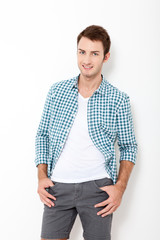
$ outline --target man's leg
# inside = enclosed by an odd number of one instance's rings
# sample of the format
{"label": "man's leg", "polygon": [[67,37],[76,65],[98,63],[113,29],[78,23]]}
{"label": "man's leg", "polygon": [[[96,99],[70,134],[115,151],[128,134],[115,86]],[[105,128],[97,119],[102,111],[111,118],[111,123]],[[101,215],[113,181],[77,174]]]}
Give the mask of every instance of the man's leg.
{"label": "man's leg", "polygon": [[101,179],[84,182],[78,186],[77,185],[78,194],[76,199],[77,207],[76,206],[78,214],[79,212],[80,219],[82,223],[83,229],[83,238],[85,238],[85,240],[95,240],[99,239],[104,240],[111,240],[111,232],[112,214],[111,214],[107,216],[103,217],[97,215],[97,212],[104,208],[104,207],[95,208],[94,205],[105,200],[109,197],[107,193],[101,189],[99,188],[101,187],[114,184],[112,180],[106,177]]}
{"label": "man's leg", "polygon": [[[51,240],[68,240],[65,238],[61,239],[48,239]],[[47,239],[41,238],[41,240],[49,240]],[[84,238],[84,240],[85,240],[85,239]]]}
{"label": "man's leg", "polygon": [[[68,240],[65,238],[61,239],[48,239],[51,240]],[[41,238],[41,240],[49,240],[47,239]]]}
{"label": "man's leg", "polygon": [[55,206],[49,207],[44,204],[44,209],[42,221],[41,234],[40,239],[43,240],[64,240],[68,239],[73,225],[75,221],[77,215],[77,211],[75,205],[74,198],[75,200],[74,189],[74,184],[65,183],[57,182],[54,181],[54,186],[51,186],[48,191],[50,194],[56,197],[56,200],[51,199],[51,201],[54,201]]}

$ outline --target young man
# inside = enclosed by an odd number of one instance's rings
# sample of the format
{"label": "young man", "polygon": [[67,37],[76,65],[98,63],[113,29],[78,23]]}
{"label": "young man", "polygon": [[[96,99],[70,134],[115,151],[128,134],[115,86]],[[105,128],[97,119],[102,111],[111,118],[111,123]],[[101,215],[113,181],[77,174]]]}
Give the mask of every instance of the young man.
{"label": "young man", "polygon": [[[50,88],[46,100],[36,137],[36,157],[35,162],[38,167],[38,193],[44,206],[41,235],[41,239],[68,239],[77,214],[79,214],[83,229],[83,236],[85,240],[111,240],[111,227],[113,212],[119,207],[133,167],[135,163],[138,146],[135,137],[132,115],[129,96],[108,82],[101,73],[103,64],[108,61],[110,55],[109,51],[111,42],[108,34],[106,30],[100,26],[92,25],[81,32],[77,38],[77,52],[78,66],[80,70],[80,74],[72,79],[64,80],[54,83]],[[116,139],[120,150],[120,164],[118,177],[117,172],[115,152],[114,144]]]}

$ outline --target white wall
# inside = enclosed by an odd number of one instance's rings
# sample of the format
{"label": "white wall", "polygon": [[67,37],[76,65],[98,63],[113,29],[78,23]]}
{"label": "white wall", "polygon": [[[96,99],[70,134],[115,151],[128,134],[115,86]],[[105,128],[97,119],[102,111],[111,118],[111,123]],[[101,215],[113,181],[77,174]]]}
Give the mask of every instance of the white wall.
{"label": "white wall", "polygon": [[[112,240],[133,240],[137,239],[148,240],[160,238],[158,224],[160,220],[160,209],[159,205],[160,197],[159,177],[160,167],[160,149],[159,145],[160,131],[160,99],[159,95],[160,87],[159,81],[160,77],[159,67],[160,57],[160,28],[158,23],[160,22],[159,11],[160,4],[158,0],[133,0],[109,1],[105,0],[99,1],[50,1],[32,0],[24,1],[1,1],[0,6],[0,72],[1,86],[0,90],[1,118],[0,130],[1,136],[1,163],[0,186],[1,191],[0,204],[1,227],[0,234],[2,239],[35,240],[39,239],[43,206],[37,193],[37,170],[34,164],[35,152],[35,137],[47,92],[52,83],[75,76],[79,73],[76,57],[76,38],[80,31],[92,24],[101,25],[108,30],[111,38],[111,57],[104,67],[103,72],[108,81],[120,89],[128,93],[130,97],[139,150],[137,162],[130,179],[121,205],[114,215],[112,227]],[[78,215],[69,239],[82,240],[82,226]]]}

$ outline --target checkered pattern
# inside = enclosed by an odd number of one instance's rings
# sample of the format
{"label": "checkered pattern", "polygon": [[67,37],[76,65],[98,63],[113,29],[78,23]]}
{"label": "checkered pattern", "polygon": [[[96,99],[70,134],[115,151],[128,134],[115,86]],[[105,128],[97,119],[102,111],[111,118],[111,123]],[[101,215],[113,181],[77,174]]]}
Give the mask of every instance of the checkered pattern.
{"label": "checkered pattern", "polygon": [[[117,178],[117,171],[115,151],[114,145],[116,140],[119,147],[120,155],[119,161],[126,160],[133,162],[135,165],[138,146],[135,137],[133,122],[129,97],[126,93],[121,91],[106,80],[102,74],[102,82],[98,88],[88,100],[87,118],[88,122],[88,131],[93,144],[101,151],[105,158],[105,167],[106,171],[111,177],[115,185]],[[79,75],[73,78],[57,82],[52,85],[49,90],[47,96],[41,118],[38,128],[35,141],[36,155],[35,162],[36,166],[43,163],[48,164],[48,177],[50,178],[57,161],[62,151],[68,135],[74,121],[78,108],[78,81]]]}

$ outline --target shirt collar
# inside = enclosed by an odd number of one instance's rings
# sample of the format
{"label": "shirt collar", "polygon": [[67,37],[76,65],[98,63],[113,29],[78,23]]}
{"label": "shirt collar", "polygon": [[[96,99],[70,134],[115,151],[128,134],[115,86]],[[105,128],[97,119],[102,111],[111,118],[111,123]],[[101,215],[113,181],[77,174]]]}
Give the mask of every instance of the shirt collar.
{"label": "shirt collar", "polygon": [[[102,78],[101,84],[99,85],[98,89],[94,90],[97,92],[103,95],[104,93],[105,95],[106,89],[106,81],[103,74],[101,74]],[[72,87],[74,87],[78,88],[78,81],[80,74],[79,75],[75,77],[73,83]]]}

